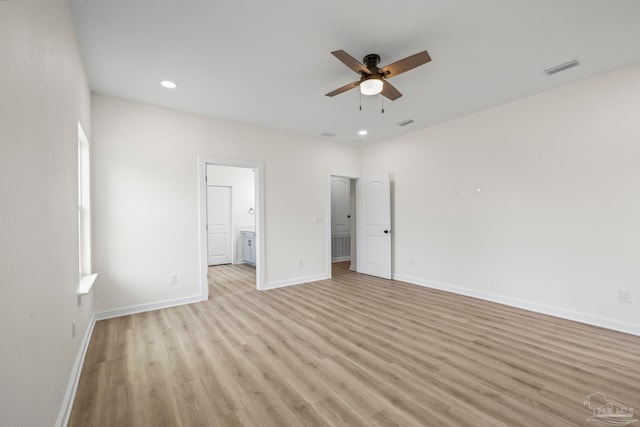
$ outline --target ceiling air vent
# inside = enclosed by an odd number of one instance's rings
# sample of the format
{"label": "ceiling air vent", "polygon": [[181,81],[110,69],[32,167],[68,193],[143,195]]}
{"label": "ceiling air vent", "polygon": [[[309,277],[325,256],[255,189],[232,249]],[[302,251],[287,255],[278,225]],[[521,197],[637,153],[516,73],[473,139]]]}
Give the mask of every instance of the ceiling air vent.
{"label": "ceiling air vent", "polygon": [[548,75],[552,75],[574,67],[579,65],[578,61],[574,59],[565,63],[556,66],[545,70],[543,71]]}
{"label": "ceiling air vent", "polygon": [[408,125],[415,122],[413,121],[415,120],[409,119],[403,121],[398,123],[397,125],[400,126],[404,126]]}
{"label": "ceiling air vent", "polygon": [[320,135],[324,137],[330,138],[335,136],[335,134],[327,132],[325,132]]}

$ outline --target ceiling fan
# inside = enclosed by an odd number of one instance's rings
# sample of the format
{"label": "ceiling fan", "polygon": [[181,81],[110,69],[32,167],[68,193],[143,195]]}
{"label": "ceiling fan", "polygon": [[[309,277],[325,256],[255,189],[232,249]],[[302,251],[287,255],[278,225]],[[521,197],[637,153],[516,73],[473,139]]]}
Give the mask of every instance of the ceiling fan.
{"label": "ceiling fan", "polygon": [[359,86],[360,90],[363,95],[373,95],[380,94],[393,101],[403,95],[393,86],[386,79],[393,77],[429,62],[432,59],[426,50],[405,58],[383,67],[379,68],[380,56],[376,54],[368,54],[363,59],[364,64],[354,58],[343,50],[338,50],[331,52],[335,57],[361,76],[359,81],[353,82],[326,94],[326,96],[332,97],[339,94]]}

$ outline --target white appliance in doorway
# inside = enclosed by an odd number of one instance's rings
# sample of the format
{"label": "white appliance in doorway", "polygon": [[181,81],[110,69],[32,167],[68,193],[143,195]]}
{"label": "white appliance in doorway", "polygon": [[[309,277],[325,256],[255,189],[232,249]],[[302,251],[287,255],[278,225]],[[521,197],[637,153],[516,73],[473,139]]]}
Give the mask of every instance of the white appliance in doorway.
{"label": "white appliance in doorway", "polygon": [[228,186],[223,186],[207,185],[207,258],[209,266],[232,263],[232,240],[233,236],[232,229],[232,188]]}

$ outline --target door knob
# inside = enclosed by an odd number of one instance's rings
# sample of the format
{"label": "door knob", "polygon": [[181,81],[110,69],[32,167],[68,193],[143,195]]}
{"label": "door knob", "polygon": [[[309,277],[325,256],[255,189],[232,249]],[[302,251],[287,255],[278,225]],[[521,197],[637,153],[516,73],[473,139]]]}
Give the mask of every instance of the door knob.
{"label": "door knob", "polygon": [[384,230],[384,233],[387,234],[389,233],[389,230]]}

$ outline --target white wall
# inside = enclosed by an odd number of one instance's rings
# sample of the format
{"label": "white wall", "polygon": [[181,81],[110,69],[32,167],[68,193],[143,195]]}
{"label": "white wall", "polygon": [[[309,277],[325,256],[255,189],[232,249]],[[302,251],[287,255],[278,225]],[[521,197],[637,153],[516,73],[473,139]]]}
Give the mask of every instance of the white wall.
{"label": "white wall", "polygon": [[[80,307],[75,294],[78,284],[77,144],[79,120],[91,140],[89,117],[89,91],[77,47],[68,5],[65,0],[0,2],[0,195],[0,269],[1,273],[0,325],[0,426],[53,426],[64,408],[63,401],[82,339],[90,323],[93,306],[92,295],[85,296]],[[71,325],[74,319],[77,324],[77,337],[73,341]]]}
{"label": "white wall", "polygon": [[[472,293],[555,309],[562,313],[576,313],[622,329],[640,332],[640,152],[640,65],[433,127],[366,148],[363,154],[363,174],[392,172],[394,198],[393,225],[394,272],[398,277],[418,283],[455,287]],[[633,291],[633,304],[623,304],[618,301],[619,288]]]}
{"label": "white wall", "polygon": [[232,213],[234,230],[233,231],[235,250],[235,259],[237,264],[243,260],[243,250],[241,236],[241,228],[246,227],[255,227],[255,214],[250,214],[248,210],[256,208],[255,197],[255,173],[252,169],[246,168],[234,167],[215,165],[207,165],[207,171],[208,185],[215,185],[232,187]]}
{"label": "white wall", "polygon": [[[325,222],[326,177],[329,170],[350,173],[359,169],[359,152],[355,149],[262,127],[236,123],[95,94],[92,98],[92,118],[94,151],[95,267],[101,274],[96,285],[96,305],[99,312],[199,295],[199,272],[197,155],[260,161],[265,163],[265,195],[266,283],[271,286],[326,274]],[[178,273],[178,285],[167,285],[169,273]],[[303,265],[298,268],[297,259],[303,258]],[[313,217],[319,217],[322,221],[316,224]]]}

